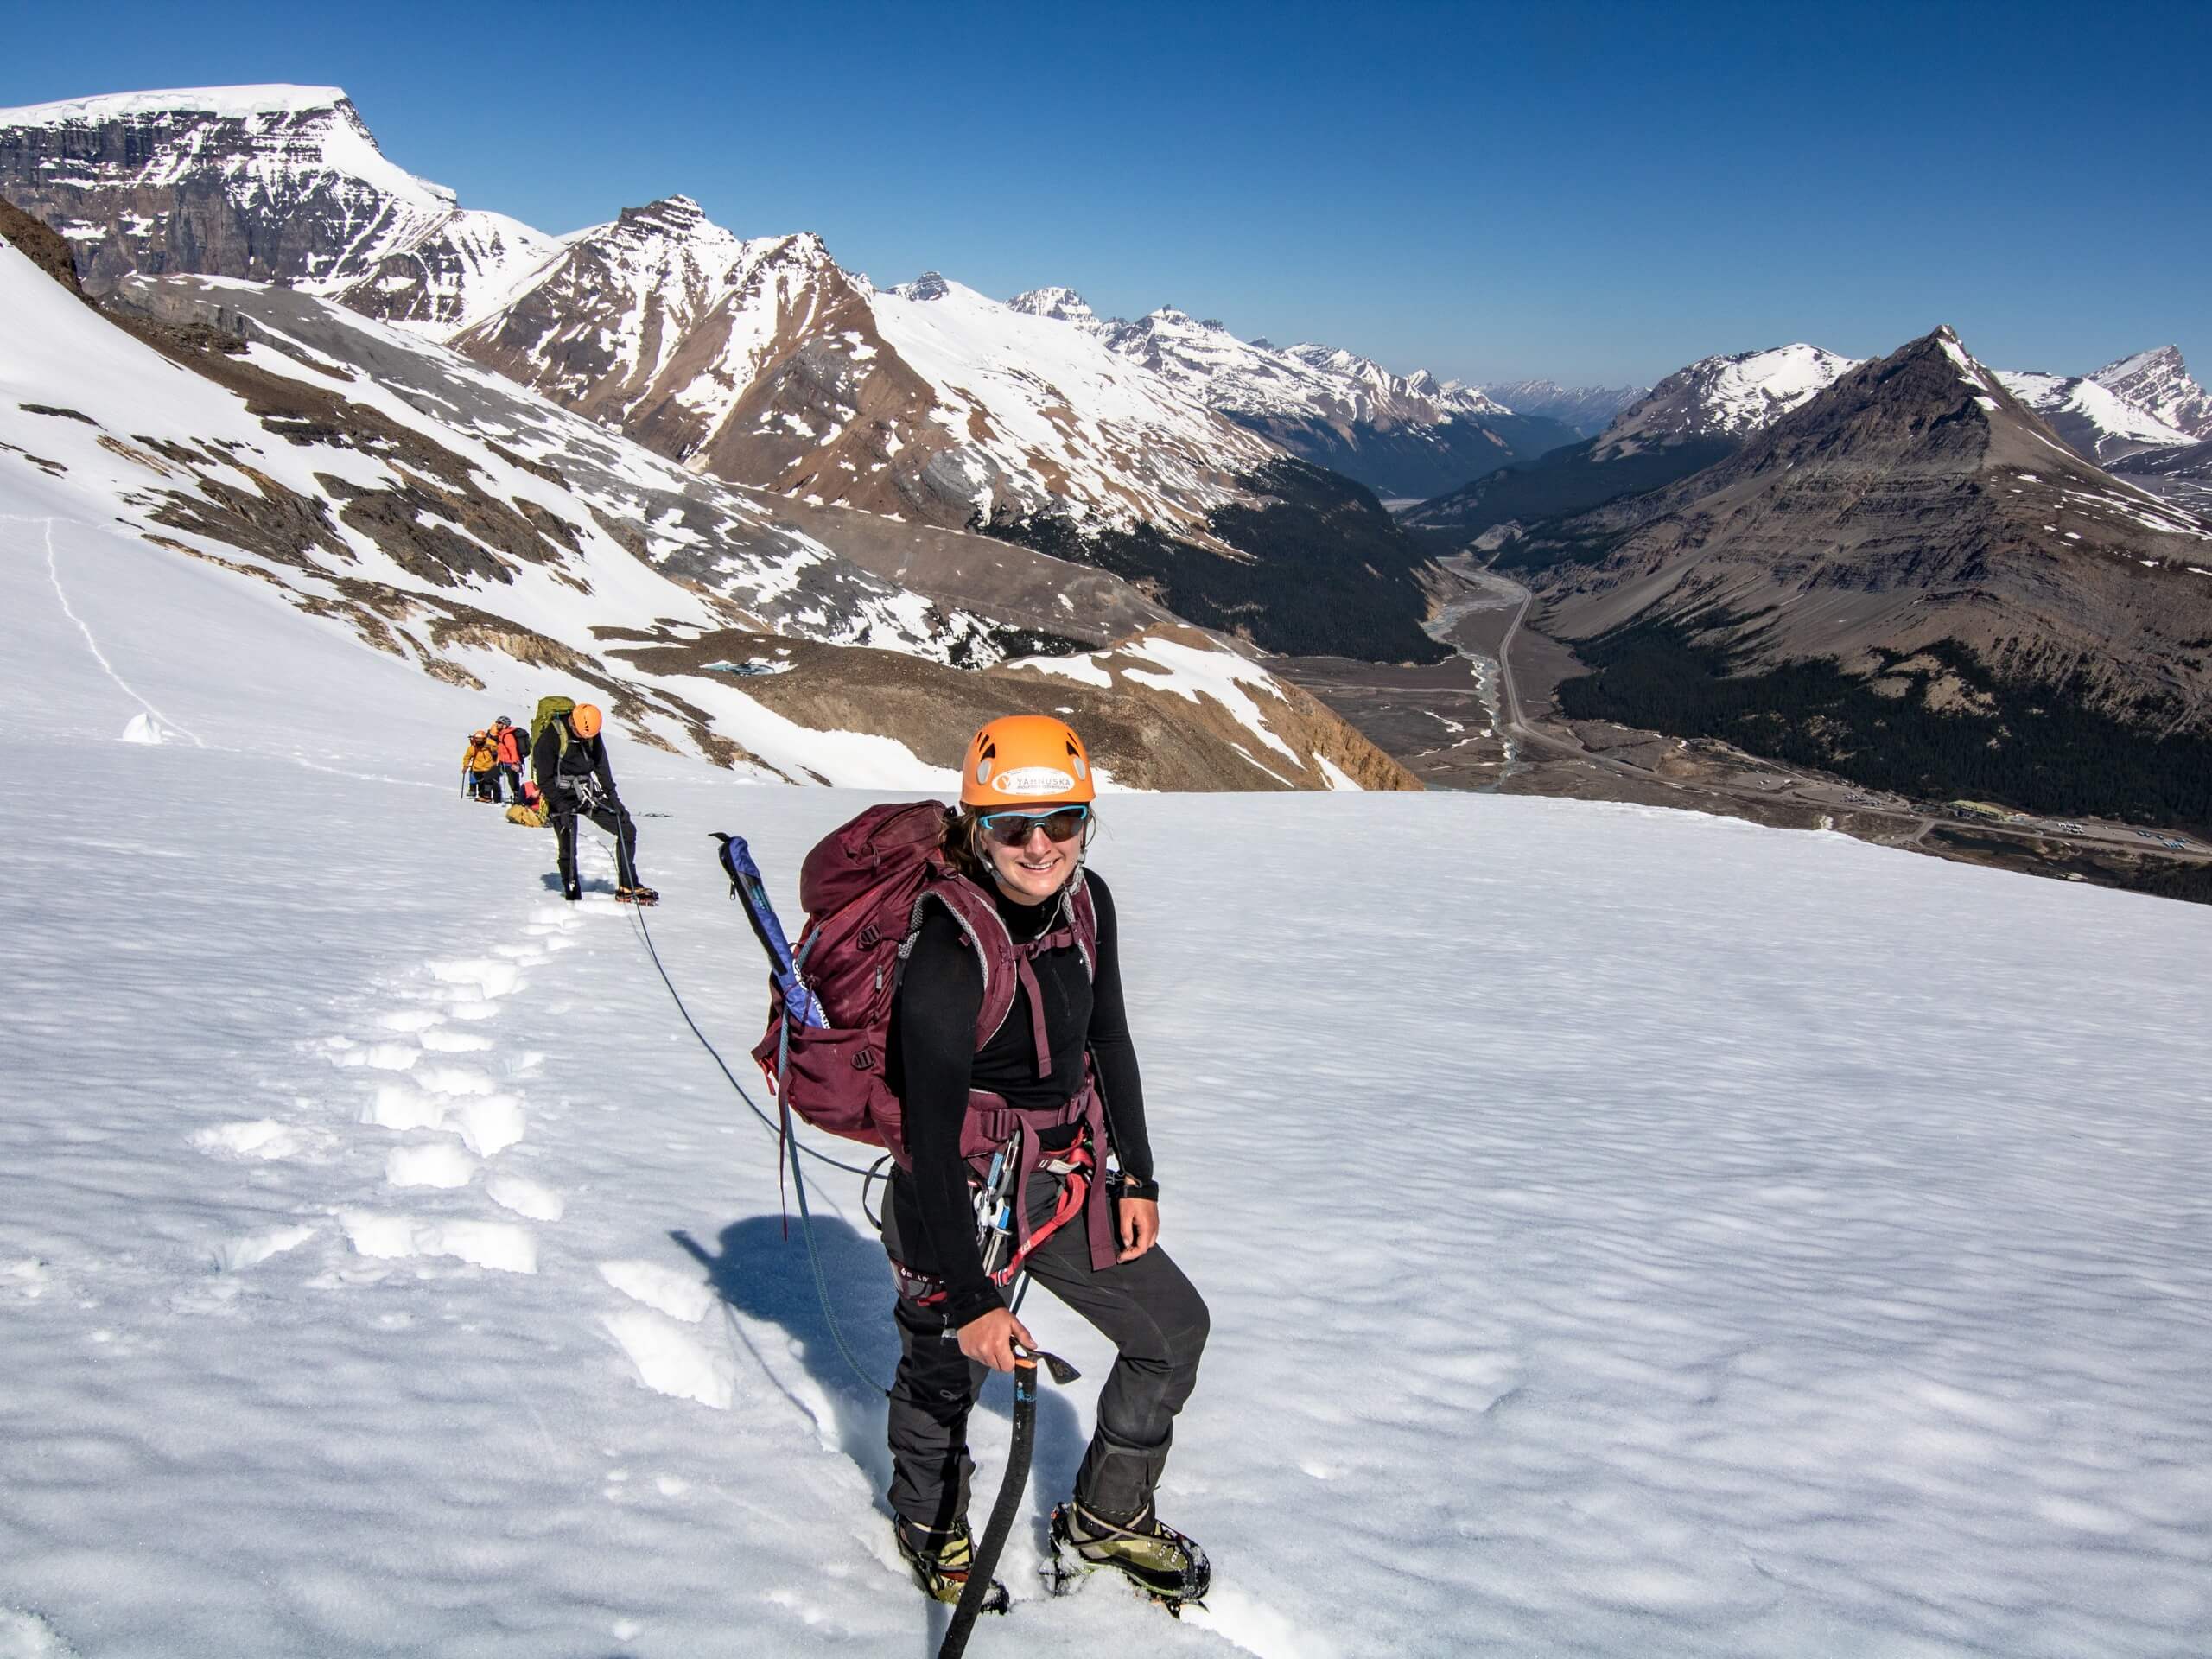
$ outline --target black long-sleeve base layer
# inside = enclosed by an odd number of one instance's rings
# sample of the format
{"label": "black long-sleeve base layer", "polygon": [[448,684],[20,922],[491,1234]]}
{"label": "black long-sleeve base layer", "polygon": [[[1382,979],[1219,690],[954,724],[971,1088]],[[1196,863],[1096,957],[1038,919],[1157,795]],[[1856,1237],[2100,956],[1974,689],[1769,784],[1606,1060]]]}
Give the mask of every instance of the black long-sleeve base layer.
{"label": "black long-sleeve base layer", "polygon": [[[1099,920],[1096,976],[1086,974],[1079,950],[1071,946],[1043,953],[1033,964],[1043,1002],[1052,1071],[1039,1076],[1027,990],[1019,989],[1007,1019],[978,1052],[973,1033],[982,1000],[982,972],[957,925],[942,906],[931,906],[901,977],[891,1030],[891,1081],[901,1097],[912,1173],[895,1173],[889,1191],[905,1264],[913,1272],[940,1278],[947,1291],[944,1311],[955,1327],[1005,1304],[981,1266],[968,1174],[958,1147],[971,1088],[996,1093],[1018,1108],[1050,1109],[1066,1103],[1081,1085],[1086,1046],[1092,1057],[1106,1106],[1112,1150],[1126,1179],[1150,1192],[1154,1173],[1139,1070],[1127,1020],[1118,962],[1118,925],[1111,894],[1096,874],[1085,875]],[[1023,905],[994,890],[999,910],[1017,943],[1036,939],[1058,918],[1058,904]]]}

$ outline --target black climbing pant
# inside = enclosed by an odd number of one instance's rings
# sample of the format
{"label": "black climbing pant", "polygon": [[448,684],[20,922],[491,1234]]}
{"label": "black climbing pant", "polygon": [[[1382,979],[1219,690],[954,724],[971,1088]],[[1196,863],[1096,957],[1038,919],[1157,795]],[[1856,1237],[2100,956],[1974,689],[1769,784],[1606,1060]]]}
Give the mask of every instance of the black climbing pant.
{"label": "black climbing pant", "polygon": [[[1207,1306],[1181,1270],[1158,1245],[1135,1261],[1093,1271],[1085,1230],[1078,1217],[1056,1232],[1029,1257],[1031,1278],[1114,1343],[1118,1356],[1099,1395],[1096,1427],[1077,1478],[1075,1495],[1088,1509],[1117,1517],[1133,1516],[1149,1501],[1167,1459],[1175,1417],[1192,1391],[1209,1330]],[[966,1421],[988,1370],[965,1358],[944,1317],[910,1292],[899,1297],[893,1314],[902,1338],[902,1356],[890,1395],[888,1436],[894,1465],[888,1500],[895,1512],[918,1525],[940,1529],[965,1516],[973,1465],[966,1444]],[[1040,1175],[1030,1189],[1032,1216],[1048,1217],[1058,1187],[1055,1177]],[[900,1259],[895,1205],[886,1203],[884,1243],[894,1262]]]}
{"label": "black climbing pant", "polygon": [[[583,811],[595,825],[615,837],[617,845],[618,886],[627,888],[639,885],[635,865],[636,832],[634,822],[619,801],[612,807],[594,807]],[[578,887],[576,863],[577,811],[556,813],[553,821],[557,832],[559,873],[564,891],[574,892]]]}

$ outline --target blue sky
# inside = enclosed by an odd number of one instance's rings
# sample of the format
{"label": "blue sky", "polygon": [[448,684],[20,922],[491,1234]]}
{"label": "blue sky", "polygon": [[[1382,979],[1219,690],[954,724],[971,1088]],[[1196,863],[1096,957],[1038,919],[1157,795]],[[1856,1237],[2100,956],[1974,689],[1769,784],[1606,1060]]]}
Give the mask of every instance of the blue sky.
{"label": "blue sky", "polygon": [[284,80],[346,86],[390,157],[485,206],[557,232],[608,219],[621,207],[681,191],[741,233],[817,229],[842,263],[888,283],[933,268],[992,294],[1065,282],[1109,315],[1171,304],[1281,341],[1313,338],[1459,377],[1646,381],[1702,354],[1807,340],[1863,356],[1949,321],[1992,364],[2081,372],[2131,351],[2171,342],[2212,372],[2212,233],[2205,162],[2212,145],[2212,6],[1719,4],[1001,6],[197,5],[111,0],[99,7],[17,8],[0,73],[0,105],[155,86]]}

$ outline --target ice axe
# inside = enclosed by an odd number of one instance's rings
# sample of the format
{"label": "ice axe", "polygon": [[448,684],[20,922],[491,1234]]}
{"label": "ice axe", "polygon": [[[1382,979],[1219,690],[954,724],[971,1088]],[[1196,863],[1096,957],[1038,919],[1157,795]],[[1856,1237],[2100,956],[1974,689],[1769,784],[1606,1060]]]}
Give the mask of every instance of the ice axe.
{"label": "ice axe", "polygon": [[1034,1438],[1038,1364],[1041,1359],[1055,1382],[1064,1386],[1078,1379],[1080,1374],[1068,1362],[1049,1352],[1026,1350],[1017,1345],[1014,1351],[1014,1407],[1007,1471],[982,1539],[976,1544],[961,1594],[938,1653],[938,1659],[960,1659],[992,1584],[995,1568],[1027,1488]]}

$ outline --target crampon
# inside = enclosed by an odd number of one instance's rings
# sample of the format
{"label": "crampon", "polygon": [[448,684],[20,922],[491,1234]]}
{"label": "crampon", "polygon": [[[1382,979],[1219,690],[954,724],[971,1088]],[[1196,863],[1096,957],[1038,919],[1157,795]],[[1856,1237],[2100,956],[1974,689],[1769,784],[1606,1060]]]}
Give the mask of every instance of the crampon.
{"label": "crampon", "polygon": [[1116,1569],[1135,1589],[1179,1618],[1186,1605],[1200,1606],[1211,1586],[1211,1565],[1204,1551],[1194,1541],[1159,1522],[1149,1506],[1128,1523],[1115,1523],[1071,1500],[1056,1506],[1050,1522],[1052,1553],[1039,1569],[1051,1594],[1071,1594],[1092,1573],[1103,1567]]}
{"label": "crampon", "polygon": [[[902,1519],[894,1523],[898,1547],[923,1592],[938,1601],[957,1605],[967,1583],[974,1551],[972,1539],[965,1524],[941,1531],[919,1527]],[[1003,1615],[1010,1605],[1010,1596],[1004,1586],[995,1580],[984,1596],[981,1611]]]}

